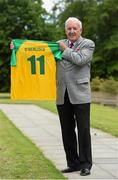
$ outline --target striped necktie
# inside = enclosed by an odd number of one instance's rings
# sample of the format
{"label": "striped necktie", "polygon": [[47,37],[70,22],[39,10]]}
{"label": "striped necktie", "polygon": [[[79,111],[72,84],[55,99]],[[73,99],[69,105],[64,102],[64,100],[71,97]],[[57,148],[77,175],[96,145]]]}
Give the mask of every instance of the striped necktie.
{"label": "striped necktie", "polygon": [[74,43],[71,42],[69,46],[71,49],[74,45]]}

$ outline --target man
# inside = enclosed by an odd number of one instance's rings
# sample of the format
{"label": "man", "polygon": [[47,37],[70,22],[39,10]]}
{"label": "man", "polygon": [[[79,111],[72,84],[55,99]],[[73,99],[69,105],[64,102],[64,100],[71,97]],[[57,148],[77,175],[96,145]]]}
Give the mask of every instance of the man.
{"label": "man", "polygon": [[[57,107],[59,115],[62,133],[63,144],[66,155],[67,164],[68,168],[61,171],[64,173],[67,173],[81,170],[80,171],[80,176],[85,176],[90,174],[90,170],[92,166],[91,140],[90,133],[90,104],[91,100],[90,85],[90,65],[95,45],[93,41],[86,39],[81,36],[82,30],[82,25],[81,21],[73,17],[71,17],[66,20],[65,25],[65,31],[67,38],[59,41],[60,48],[63,52],[63,57],[62,61],[57,61]],[[75,129],[77,125],[77,136]]]}

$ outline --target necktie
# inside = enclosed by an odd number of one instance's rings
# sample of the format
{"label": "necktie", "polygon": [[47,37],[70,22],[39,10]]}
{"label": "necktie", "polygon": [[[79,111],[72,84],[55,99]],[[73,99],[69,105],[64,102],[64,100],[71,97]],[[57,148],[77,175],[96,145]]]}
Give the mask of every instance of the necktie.
{"label": "necktie", "polygon": [[71,42],[69,46],[71,49],[74,45],[74,43]]}

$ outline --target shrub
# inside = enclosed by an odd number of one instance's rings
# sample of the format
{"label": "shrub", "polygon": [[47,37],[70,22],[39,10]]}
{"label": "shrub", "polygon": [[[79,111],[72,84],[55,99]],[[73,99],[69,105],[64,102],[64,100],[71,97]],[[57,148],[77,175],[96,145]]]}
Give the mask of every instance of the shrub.
{"label": "shrub", "polygon": [[106,79],[100,86],[100,90],[106,92],[114,94],[117,94],[118,92],[118,81],[116,81],[111,77],[110,79]]}
{"label": "shrub", "polygon": [[109,79],[103,79],[105,80],[98,78],[100,77],[95,77],[97,78],[92,79],[91,86],[92,91],[100,91],[107,92],[113,94],[117,94],[118,92],[118,81],[114,80],[111,76]]}
{"label": "shrub", "polygon": [[98,77],[97,77],[93,79],[92,78],[91,87],[92,91],[100,91],[100,87],[103,80]]}

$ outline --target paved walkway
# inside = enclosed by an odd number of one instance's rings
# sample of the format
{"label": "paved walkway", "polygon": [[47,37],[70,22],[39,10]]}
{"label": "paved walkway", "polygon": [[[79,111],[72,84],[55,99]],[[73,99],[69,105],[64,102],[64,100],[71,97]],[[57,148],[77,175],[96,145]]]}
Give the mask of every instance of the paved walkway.
{"label": "paved walkway", "polygon": [[[65,156],[62,144],[61,137],[60,126],[58,118],[58,116],[46,110],[40,108],[34,105],[21,105],[9,104],[11,105],[4,104],[0,104],[0,108],[16,126],[17,127],[28,137],[43,151],[46,157],[52,161],[59,170],[64,169],[66,166]],[[118,138],[115,138],[110,135],[109,135],[98,130],[92,129],[91,130],[92,137],[93,155],[93,165],[91,173],[91,175],[84,177],[80,176],[78,172],[63,174],[67,177],[72,180],[75,179],[79,179],[79,180],[83,179],[96,180],[100,179],[105,180],[110,180],[114,179],[118,180]]]}

